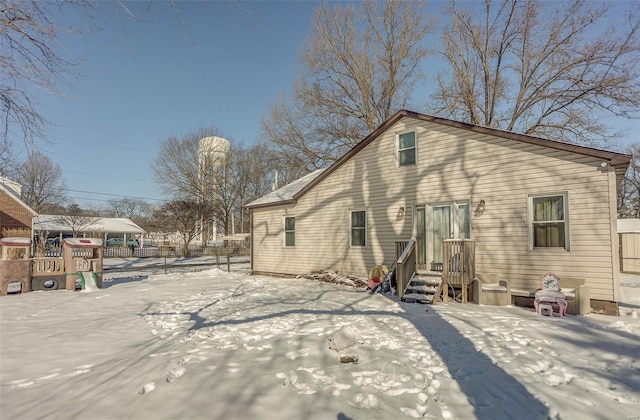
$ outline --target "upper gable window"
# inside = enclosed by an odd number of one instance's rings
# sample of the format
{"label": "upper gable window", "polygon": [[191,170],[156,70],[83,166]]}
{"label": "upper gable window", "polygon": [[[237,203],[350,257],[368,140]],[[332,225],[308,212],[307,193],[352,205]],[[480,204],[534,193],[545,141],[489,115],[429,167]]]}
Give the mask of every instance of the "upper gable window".
{"label": "upper gable window", "polygon": [[537,196],[530,196],[531,216],[531,244],[533,248],[560,248],[569,249],[569,235],[567,205],[567,194]]}
{"label": "upper gable window", "polygon": [[416,135],[415,130],[411,132],[403,133],[398,136],[398,156],[399,166],[415,165],[416,161]]}

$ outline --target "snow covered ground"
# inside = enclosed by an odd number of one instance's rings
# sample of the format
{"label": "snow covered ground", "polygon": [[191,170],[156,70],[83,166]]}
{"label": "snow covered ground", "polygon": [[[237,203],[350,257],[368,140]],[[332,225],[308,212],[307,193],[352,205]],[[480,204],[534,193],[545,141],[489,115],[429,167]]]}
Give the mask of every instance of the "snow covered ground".
{"label": "snow covered ground", "polygon": [[[621,317],[597,316],[538,317],[531,309],[454,303],[431,306],[405,303],[342,286],[308,280],[249,276],[247,265],[232,265],[231,273],[216,268],[192,273],[192,269],[106,273],[104,288],[94,292],[37,292],[0,298],[0,418],[5,419],[150,419],[399,419],[404,418],[479,419],[637,419],[640,412],[640,288],[625,286]],[[357,343],[338,353],[327,346],[326,339],[346,325],[355,331]],[[131,265],[131,261],[104,260],[110,267]],[[340,363],[341,356],[357,359],[357,363]]]}

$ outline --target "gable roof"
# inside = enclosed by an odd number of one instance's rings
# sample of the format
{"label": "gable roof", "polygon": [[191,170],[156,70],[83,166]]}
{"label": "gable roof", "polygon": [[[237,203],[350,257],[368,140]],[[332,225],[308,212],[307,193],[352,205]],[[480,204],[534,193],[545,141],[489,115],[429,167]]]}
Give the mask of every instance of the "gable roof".
{"label": "gable roof", "polygon": [[246,207],[258,207],[274,205],[276,204],[281,205],[287,204],[291,202],[296,194],[323,173],[327,168],[323,168],[310,173],[270,193],[247,204]]}
{"label": "gable roof", "polygon": [[38,213],[21,200],[19,192],[21,188],[20,184],[3,177],[0,177],[0,191],[3,191],[10,197],[23,207],[35,217]]}
{"label": "gable roof", "polygon": [[632,157],[631,155],[567,143],[481,126],[471,124],[406,110],[400,110],[327,168],[320,174],[316,176],[284,202],[275,202],[256,203],[259,199],[247,205],[248,208],[265,207],[276,205],[294,203],[302,196],[343,165],[361,150],[384,133],[404,117],[484,134],[553,149],[575,153],[604,160],[615,168],[616,176],[618,184],[623,179]]}

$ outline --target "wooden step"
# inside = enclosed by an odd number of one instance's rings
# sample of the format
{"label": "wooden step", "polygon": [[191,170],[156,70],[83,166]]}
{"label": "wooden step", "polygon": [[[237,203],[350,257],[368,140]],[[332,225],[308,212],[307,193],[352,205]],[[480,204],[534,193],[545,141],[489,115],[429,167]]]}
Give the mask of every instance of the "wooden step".
{"label": "wooden step", "polygon": [[439,296],[441,293],[443,285],[441,276],[437,272],[436,274],[430,273],[414,273],[405,288],[402,301],[412,303],[416,302],[434,304],[438,302]]}
{"label": "wooden step", "polygon": [[402,300],[405,302],[412,303],[416,302],[421,303],[431,303],[433,299],[433,295],[428,295],[417,293],[405,293]]}
{"label": "wooden step", "polygon": [[426,278],[422,277],[415,277],[415,276],[410,280],[410,284],[417,284],[433,286],[438,286],[441,282],[441,278],[427,277]]}
{"label": "wooden step", "polygon": [[437,290],[437,286],[433,286],[421,284],[414,284],[410,283],[406,290],[410,292],[414,292],[426,294],[435,294],[436,290]]}
{"label": "wooden step", "polygon": [[423,277],[438,277],[438,278],[442,277],[442,272],[438,272],[426,270],[416,270],[415,274],[418,276]]}

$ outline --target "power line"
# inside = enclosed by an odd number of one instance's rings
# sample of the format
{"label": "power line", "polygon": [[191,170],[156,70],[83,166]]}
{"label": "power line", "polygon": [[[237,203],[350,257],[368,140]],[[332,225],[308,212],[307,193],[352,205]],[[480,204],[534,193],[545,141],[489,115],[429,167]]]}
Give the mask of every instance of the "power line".
{"label": "power line", "polygon": [[64,138],[61,142],[68,142],[80,144],[87,146],[102,147],[108,148],[119,149],[149,153],[154,153],[155,151],[119,145],[103,143],[103,142],[96,143],[90,142],[83,140],[77,140],[68,138]]}
{"label": "power line", "polygon": [[155,181],[142,179],[125,177],[120,177],[112,175],[101,174],[93,172],[91,173],[79,171],[67,170],[62,170],[62,172],[74,173],[79,174],[87,175],[98,176],[106,178],[120,179],[130,181],[135,181],[151,183],[156,183],[154,182]]}
{"label": "power line", "polygon": [[[118,197],[127,198],[132,198],[144,200],[159,201],[166,201],[165,199],[149,198],[146,197],[132,196],[115,194],[105,193],[94,192],[90,191],[78,190],[68,189],[67,191],[79,193],[83,193],[90,194],[106,196]],[[92,199],[86,198],[87,200],[91,200]],[[78,198],[76,197],[69,197],[72,198]],[[107,200],[102,200],[105,201],[109,201]]]}
{"label": "power line", "polygon": [[107,202],[110,201],[105,199],[89,198],[81,197],[67,196],[67,198],[71,199],[87,201],[96,201],[103,202]]}

